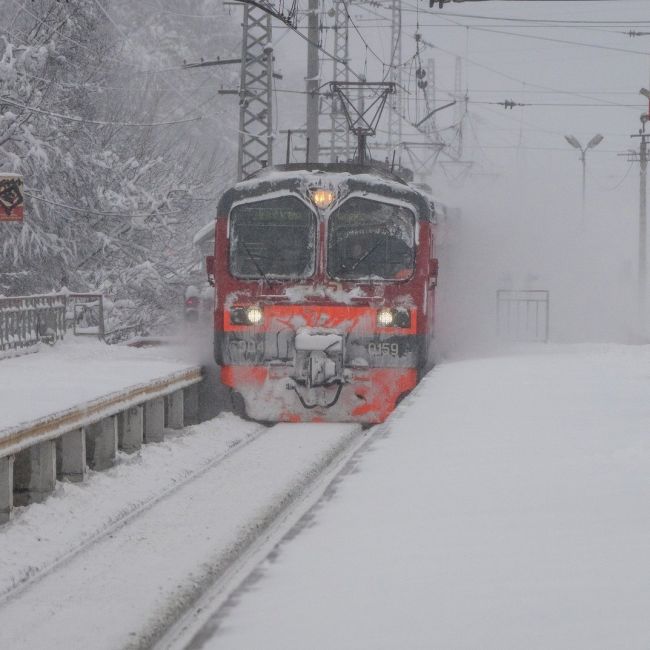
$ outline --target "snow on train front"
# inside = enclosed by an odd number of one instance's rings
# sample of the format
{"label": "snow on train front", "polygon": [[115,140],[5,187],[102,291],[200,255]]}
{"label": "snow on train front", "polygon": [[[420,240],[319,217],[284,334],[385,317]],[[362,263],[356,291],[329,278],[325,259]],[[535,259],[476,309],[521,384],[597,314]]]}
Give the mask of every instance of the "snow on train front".
{"label": "snow on train front", "polygon": [[310,164],[268,168],[227,190],[218,206],[214,257],[208,258],[208,269],[215,282],[214,349],[223,382],[230,388],[235,412],[260,421],[345,421],[376,423],[385,419],[431,364],[437,263],[435,255],[435,209],[430,199],[392,174],[372,167],[344,164]]}

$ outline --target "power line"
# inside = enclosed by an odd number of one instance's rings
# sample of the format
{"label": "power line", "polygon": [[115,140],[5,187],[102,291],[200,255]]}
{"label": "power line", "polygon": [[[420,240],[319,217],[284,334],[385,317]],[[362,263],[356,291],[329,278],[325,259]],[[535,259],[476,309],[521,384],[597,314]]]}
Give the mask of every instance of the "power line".
{"label": "power line", "polygon": [[[470,30],[506,35],[535,40],[565,44],[596,49],[648,56],[650,52],[616,47],[570,40],[530,34],[524,34],[496,29],[461,23],[450,18],[448,12],[444,15],[437,13],[436,15],[441,19],[449,23],[463,27]],[[417,4],[415,10],[417,11],[418,7]]]}
{"label": "power line", "polygon": [[368,43],[364,36],[361,33],[351,16],[347,5],[349,0],[343,0],[343,6],[349,21],[355,31],[358,35],[368,51],[376,58],[379,63],[381,63],[384,68],[388,67],[389,69],[393,67],[392,62],[388,64],[378,55]]}
{"label": "power line", "polygon": [[650,55],[649,51],[632,50],[624,48],[568,40],[529,34],[524,34],[489,28],[465,25],[467,29],[489,33],[499,34],[548,42],[556,43],[609,51],[646,56]]}
{"label": "power line", "polygon": [[[528,81],[509,75],[463,55],[459,55],[456,53],[429,42],[422,39],[422,43],[434,49],[436,49],[455,57],[459,57],[468,63],[475,66],[489,71],[496,75],[521,84],[527,86],[537,88],[548,91],[557,91],[558,89]],[[559,92],[577,97],[594,101],[598,101],[604,104],[615,104],[615,102],[611,102],[574,91],[559,91]]]}
{"label": "power line", "polygon": [[[455,13],[444,11],[445,16],[451,16],[463,18],[471,18],[485,20],[501,20],[505,22],[520,22],[529,23],[534,22],[551,23],[555,25],[560,24],[596,24],[639,25],[650,24],[650,20],[644,20],[622,21],[611,20],[601,21],[597,20],[571,19],[547,19],[525,18],[497,16],[491,16]],[[435,16],[442,17],[441,12],[433,12],[427,8],[417,8],[405,10],[413,13],[418,10]]]}
{"label": "power line", "polygon": [[531,102],[521,103],[508,100],[499,102],[493,101],[469,100],[469,103],[475,104],[496,105],[500,105],[506,108],[533,106],[558,107],[582,107],[605,108],[641,108],[640,104],[613,104],[591,103],[565,103],[543,102]]}
{"label": "power line", "polygon": [[146,127],[154,127],[193,122],[203,119],[203,116],[197,116],[192,118],[172,121],[147,123],[134,123],[91,120],[75,116],[67,115],[32,107],[20,103],[6,97],[0,96],[0,101],[18,108],[68,121],[91,124],[102,126]]}
{"label": "power line", "polygon": [[148,213],[131,214],[125,213],[106,211],[98,211],[87,208],[81,208],[50,200],[30,193],[26,191],[23,193],[31,199],[47,204],[63,208],[75,212],[98,216],[120,217],[127,218],[143,218],[150,217],[155,214],[157,216],[163,216],[181,213],[184,210],[178,210],[163,212],[157,212],[155,209]]}

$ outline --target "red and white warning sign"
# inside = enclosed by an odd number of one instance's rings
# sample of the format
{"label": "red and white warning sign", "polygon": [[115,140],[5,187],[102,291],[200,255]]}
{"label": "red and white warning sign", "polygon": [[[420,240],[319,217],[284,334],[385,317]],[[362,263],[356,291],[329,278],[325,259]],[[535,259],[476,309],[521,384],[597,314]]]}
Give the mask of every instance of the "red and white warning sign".
{"label": "red and white warning sign", "polygon": [[24,212],[23,197],[23,179],[21,175],[10,173],[0,173],[0,222],[7,221],[22,221]]}

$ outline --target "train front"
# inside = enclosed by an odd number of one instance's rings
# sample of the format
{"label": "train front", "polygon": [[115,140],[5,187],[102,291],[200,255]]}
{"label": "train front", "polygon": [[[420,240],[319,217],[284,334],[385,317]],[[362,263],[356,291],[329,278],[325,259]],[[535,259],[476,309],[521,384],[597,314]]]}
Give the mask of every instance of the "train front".
{"label": "train front", "polygon": [[419,193],[393,177],[382,176],[366,168],[321,165],[310,170],[285,168],[267,170],[233,187],[223,196],[218,210],[214,259],[210,259],[215,279],[215,359],[222,366],[221,381],[230,388],[235,412],[259,421],[348,421],[375,423],[383,421],[405,395],[412,390],[428,362],[432,332],[434,278],[432,205]]}

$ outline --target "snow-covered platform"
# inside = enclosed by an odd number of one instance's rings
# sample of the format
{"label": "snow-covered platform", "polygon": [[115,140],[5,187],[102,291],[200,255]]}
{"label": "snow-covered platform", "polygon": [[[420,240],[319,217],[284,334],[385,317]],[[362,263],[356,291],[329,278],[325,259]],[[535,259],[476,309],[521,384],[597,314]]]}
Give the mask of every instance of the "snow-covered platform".
{"label": "snow-covered platform", "polygon": [[70,338],[51,347],[42,346],[39,352],[0,360],[0,441],[3,432],[79,406],[105,396],[197,366],[197,361],[192,359],[188,350],[171,347],[139,349],[122,346],[108,346],[94,339],[78,339]]}
{"label": "snow-covered platform", "polygon": [[445,363],[436,368],[382,428],[367,452],[359,456],[298,533],[293,535],[213,619],[209,642],[202,638],[201,648],[292,650],[430,648],[465,650],[541,649],[605,650],[649,647],[650,562],[650,347],[586,345],[548,348],[515,356]]}

